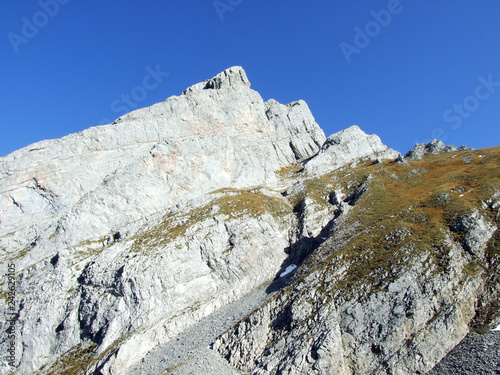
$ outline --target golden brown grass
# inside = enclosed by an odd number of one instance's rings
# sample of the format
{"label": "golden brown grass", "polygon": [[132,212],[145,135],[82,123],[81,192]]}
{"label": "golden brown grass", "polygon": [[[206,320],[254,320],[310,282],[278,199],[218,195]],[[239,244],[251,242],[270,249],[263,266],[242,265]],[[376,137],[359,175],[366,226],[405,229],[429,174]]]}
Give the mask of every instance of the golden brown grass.
{"label": "golden brown grass", "polygon": [[284,199],[269,196],[256,191],[250,190],[224,189],[213,193],[215,194],[222,195],[201,208],[196,208],[188,212],[178,212],[165,216],[161,224],[151,229],[145,231],[137,235],[133,238],[134,242],[132,250],[141,251],[164,246],[178,238],[184,236],[189,228],[197,223],[207,219],[216,215],[225,215],[231,218],[248,217],[259,217],[265,214],[271,214],[280,222],[284,217],[291,212],[291,208]]}
{"label": "golden brown grass", "polygon": [[[400,267],[406,267],[408,262],[423,255],[427,255],[429,260],[428,266],[436,272],[446,271],[448,247],[443,238],[451,234],[450,227],[460,216],[482,206],[482,202],[491,198],[496,192],[500,192],[500,147],[492,149],[430,155],[419,161],[410,161],[409,165],[389,164],[364,165],[353,169],[348,169],[315,179],[313,193],[316,197],[327,196],[330,190],[328,186],[334,181],[348,195],[365,181],[369,188],[350,212],[349,220],[351,224],[357,224],[364,232],[353,233],[353,238],[339,250],[325,259],[310,260],[311,264],[318,264],[314,269],[327,267],[339,269],[341,265],[347,266],[348,270],[342,278],[325,287],[336,289],[347,289],[352,290],[354,286],[380,285],[383,280],[391,277],[391,270]],[[474,261],[463,270],[469,276],[473,276],[481,269]],[[497,213],[483,209],[482,213],[498,224]],[[395,240],[389,236],[402,230],[412,234]],[[490,245],[488,252],[498,251],[498,245]],[[462,235],[458,233],[452,236],[453,240],[460,241]],[[463,163],[463,157],[471,157],[472,163]],[[448,194],[447,199],[437,199],[441,194]],[[321,181],[326,189],[321,191]]]}

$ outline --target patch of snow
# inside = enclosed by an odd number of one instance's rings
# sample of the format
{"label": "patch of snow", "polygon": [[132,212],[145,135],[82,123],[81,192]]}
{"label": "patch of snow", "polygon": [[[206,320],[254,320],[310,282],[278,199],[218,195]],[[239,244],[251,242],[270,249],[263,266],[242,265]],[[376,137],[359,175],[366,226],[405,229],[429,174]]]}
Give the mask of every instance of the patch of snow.
{"label": "patch of snow", "polygon": [[479,158],[484,158],[486,156],[484,155],[479,155]]}
{"label": "patch of snow", "polygon": [[458,154],[455,154],[455,156],[454,154],[452,158],[454,158],[458,156]]}
{"label": "patch of snow", "polygon": [[283,277],[294,271],[297,267],[296,265],[292,264],[288,266],[285,271],[280,274],[280,277]]}
{"label": "patch of snow", "polygon": [[327,237],[322,237],[322,239],[323,241],[327,239]]}
{"label": "patch of snow", "polygon": [[493,331],[500,331],[500,325],[495,328],[491,330]]}
{"label": "patch of snow", "polygon": [[461,194],[460,196],[459,194],[459,197],[463,197],[464,195],[465,194]]}

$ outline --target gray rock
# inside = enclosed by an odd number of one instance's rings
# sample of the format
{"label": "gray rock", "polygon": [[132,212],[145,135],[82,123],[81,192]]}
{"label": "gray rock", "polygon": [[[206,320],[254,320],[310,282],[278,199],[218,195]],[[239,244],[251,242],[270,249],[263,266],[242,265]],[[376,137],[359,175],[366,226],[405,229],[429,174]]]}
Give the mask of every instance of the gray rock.
{"label": "gray rock", "polygon": [[489,332],[483,335],[475,333],[471,333],[456,347],[433,369],[426,374],[428,375],[479,375],[477,374],[491,375],[500,373],[500,332]]}
{"label": "gray rock", "polygon": [[425,154],[437,154],[449,152],[454,152],[458,151],[471,150],[471,149],[463,145],[459,147],[451,145],[446,145],[440,140],[435,139],[428,143],[418,144],[405,155],[406,158],[414,160],[422,159]]}
{"label": "gray rock", "polygon": [[398,152],[388,148],[383,144],[378,136],[374,135],[368,135],[361,130],[358,126],[354,125],[330,136],[329,136],[315,157],[305,163],[305,172],[309,174],[324,174],[340,168],[360,159],[365,158],[370,160],[385,159],[395,159],[399,156]]}
{"label": "gray rock", "polygon": [[236,66],[228,69],[220,73],[213,78],[204,81],[196,84],[190,87],[183,92],[183,95],[187,95],[197,91],[208,90],[212,89],[217,90],[228,87],[236,87],[242,85],[247,87],[251,86],[250,82],[247,77],[246,73],[241,66]]}
{"label": "gray rock", "polygon": [[[315,261],[309,260],[300,268],[295,283],[218,338],[214,346],[231,364],[244,373],[273,374],[378,374],[382,373],[403,374],[426,373],[465,337],[476,314],[476,307],[484,292],[482,278],[463,278],[464,269],[470,261],[469,255],[448,238],[446,246],[449,261],[446,272],[437,272],[429,262],[428,254],[420,252],[405,265],[393,264],[386,270],[391,276],[376,287],[367,285],[356,288],[342,283],[349,266],[343,266],[341,257],[331,257],[345,242],[345,234],[340,231],[314,253]],[[397,246],[411,235],[411,231],[404,227],[388,234],[386,240]],[[467,228],[483,227],[484,218],[477,214]],[[416,254],[410,245],[402,248],[401,252]],[[489,241],[492,234],[483,232],[483,244]],[[493,297],[499,289],[497,284],[490,293]]]}
{"label": "gray rock", "polygon": [[459,218],[452,226],[452,230],[459,232],[464,232],[464,243],[466,250],[470,252],[473,255],[481,257],[482,252],[495,231],[498,229],[496,225],[490,223],[483,218],[477,209],[475,209],[470,213]]}
{"label": "gray rock", "polygon": [[435,203],[439,206],[443,207],[447,205],[451,200],[451,195],[447,193],[440,193],[435,199]]}
{"label": "gray rock", "polygon": [[[282,105],[272,100],[267,103],[253,90],[242,68],[234,67],[163,102],[124,115],[110,125],[96,127],[58,139],[39,142],[0,159],[0,246],[5,252],[4,261],[15,262],[18,277],[19,325],[20,334],[16,349],[20,373],[31,373],[43,365],[62,364],[61,355],[80,346],[97,345],[95,352],[102,357],[96,366],[104,373],[122,373],[154,347],[274,276],[287,256],[285,249],[289,247],[289,223],[294,223],[295,216],[279,194],[271,190],[281,188],[282,182],[275,172],[292,163],[315,154],[326,138],[303,101]],[[266,190],[250,190],[260,186],[271,188]],[[0,339],[2,351],[8,342]]]}

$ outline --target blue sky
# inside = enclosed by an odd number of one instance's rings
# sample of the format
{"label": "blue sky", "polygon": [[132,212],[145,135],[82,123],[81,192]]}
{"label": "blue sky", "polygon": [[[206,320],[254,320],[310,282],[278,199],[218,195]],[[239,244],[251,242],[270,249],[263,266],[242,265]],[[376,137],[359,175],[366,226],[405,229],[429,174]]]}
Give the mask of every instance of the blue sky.
{"label": "blue sky", "polygon": [[425,1],[421,0],[360,1],[344,0],[318,2],[257,0],[157,0],[143,1],[77,0],[43,0],[39,1],[5,1],[0,18],[0,95],[1,125],[0,156],[40,140],[59,137],[110,121],[135,108],[148,106],[182,92],[186,87],[208,78],[233,65],[243,65],[255,91],[259,91],[265,100],[272,98],[284,103],[304,98],[327,136],[355,123],[368,133],[377,133],[387,145],[404,153],[416,143],[440,137],[446,143],[480,148],[500,145],[500,1],[475,2],[462,0]]}

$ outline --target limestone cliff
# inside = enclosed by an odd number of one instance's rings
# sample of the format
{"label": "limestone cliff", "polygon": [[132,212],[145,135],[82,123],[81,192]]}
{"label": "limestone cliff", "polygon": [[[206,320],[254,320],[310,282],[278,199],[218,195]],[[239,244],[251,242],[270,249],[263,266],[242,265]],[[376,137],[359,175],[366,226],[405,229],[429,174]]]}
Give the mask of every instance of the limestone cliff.
{"label": "limestone cliff", "polygon": [[[429,370],[471,330],[484,328],[496,321],[498,243],[499,151],[443,150],[451,152],[399,163],[403,156],[383,145],[380,139],[354,126],[326,138],[303,100],[283,105],[272,99],[266,102],[253,89],[242,67],[233,67],[160,103],[127,114],[109,125],[96,127],[59,139],[39,142],[0,158],[0,239],[2,273],[15,264],[15,296],[16,338],[13,342],[6,333],[7,322],[1,322],[0,349],[4,354],[14,342],[16,367],[3,362],[0,373],[128,374],[151,350],[170,344],[172,339],[206,317],[275,279],[293,264],[299,267],[285,279],[290,283],[259,308],[214,341],[213,349],[235,367],[234,372],[344,374],[405,373]],[[1,279],[4,300],[8,300],[6,279]],[[173,365],[181,375],[184,362]],[[7,305],[1,304],[2,314],[7,313]],[[163,368],[159,374],[175,370]]]}

